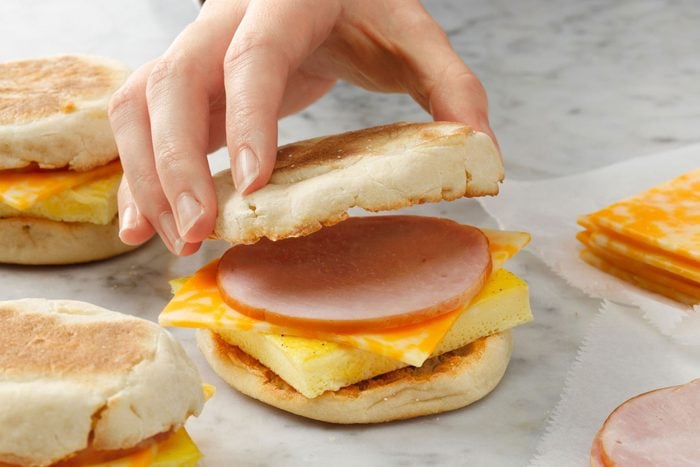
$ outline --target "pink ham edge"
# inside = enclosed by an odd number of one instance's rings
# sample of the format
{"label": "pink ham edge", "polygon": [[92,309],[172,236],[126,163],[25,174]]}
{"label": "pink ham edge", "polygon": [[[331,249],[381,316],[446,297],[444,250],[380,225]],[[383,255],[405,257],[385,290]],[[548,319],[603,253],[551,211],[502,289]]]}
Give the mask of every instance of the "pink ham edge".
{"label": "pink ham edge", "polygon": [[380,328],[415,323],[453,310],[474,298],[490,274],[491,262],[488,240],[480,230],[445,219],[413,216],[375,216],[352,218],[308,236],[274,242],[263,240],[253,245],[235,246],[225,253],[219,265],[218,280],[222,295],[231,306],[243,313],[272,322],[291,322],[318,327],[341,329]]}
{"label": "pink ham edge", "polygon": [[[635,397],[625,402],[612,412],[597,435],[594,441],[590,465],[613,465],[621,467],[631,466],[638,467],[665,465],[687,467],[700,465],[700,378],[687,384],[655,390]],[[598,463],[594,463],[594,455]]]}

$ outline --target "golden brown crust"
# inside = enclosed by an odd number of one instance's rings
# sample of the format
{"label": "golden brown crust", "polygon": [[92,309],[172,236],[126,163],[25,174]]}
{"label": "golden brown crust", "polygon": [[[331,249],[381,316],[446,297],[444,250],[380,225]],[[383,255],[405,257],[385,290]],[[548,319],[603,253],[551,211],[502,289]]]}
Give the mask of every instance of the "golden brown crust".
{"label": "golden brown crust", "polygon": [[512,347],[511,333],[507,331],[484,338],[448,353],[427,360],[421,368],[406,367],[309,399],[300,394],[273,372],[255,359],[238,348],[226,342],[212,331],[200,330],[197,335],[198,345],[213,368],[226,382],[243,393],[270,405],[295,414],[325,422],[346,424],[361,423],[377,423],[423,416],[458,409],[479,400],[495,388],[502,377],[509,361]]}
{"label": "golden brown crust", "polygon": [[253,243],[264,237],[274,240],[306,235],[346,219],[349,208],[358,207],[374,212],[397,209],[422,203],[498,194],[498,185],[504,176],[503,164],[497,149],[489,137],[461,124],[449,122],[399,123],[303,141],[279,148],[277,165],[268,184],[260,190],[244,196],[235,190],[229,170],[216,174],[215,181],[219,211],[213,237],[233,243]]}
{"label": "golden brown crust", "polygon": [[51,115],[72,113],[75,109],[75,99],[91,99],[110,92],[121,83],[121,77],[115,76],[113,71],[100,64],[86,60],[78,56],[60,56],[0,63],[0,87],[2,91],[0,98],[0,125],[22,123]]}
{"label": "golden brown crust", "polygon": [[0,218],[0,252],[0,263],[35,265],[73,264],[100,260],[128,252],[138,247],[123,244],[118,236],[118,220],[116,216],[110,224],[102,225],[87,223],[69,223],[37,218]]}
{"label": "golden brown crust", "polygon": [[144,322],[130,321],[64,323],[55,315],[22,313],[7,304],[0,303],[0,322],[2,322],[2,339],[0,339],[0,373],[5,377],[20,378],[41,376],[47,378],[64,376],[93,375],[99,373],[125,373],[141,361],[152,358],[154,350],[149,340],[154,331]]}
{"label": "golden brown crust", "polygon": [[66,167],[80,171],[89,170],[115,159],[118,154],[107,115],[108,102],[113,92],[125,81],[130,71],[124,65],[115,61],[99,57],[79,55],[61,55],[49,57],[0,63],[0,170],[28,167],[34,165],[50,169]]}
{"label": "golden brown crust", "polygon": [[[341,160],[358,156],[374,156],[384,154],[385,141],[400,138],[414,137],[424,141],[434,141],[445,136],[440,130],[442,123],[434,122],[419,123],[413,122],[399,122],[391,124],[341,133],[288,144],[280,147],[277,153],[277,161],[275,167],[276,173],[313,166],[318,166],[337,163]],[[475,133],[469,126],[460,126],[456,133],[468,136]]]}
{"label": "golden brown crust", "polygon": [[[195,367],[175,338],[155,323],[107,310],[88,303],[64,300],[24,299],[0,302],[0,328],[3,332],[0,343],[0,462],[39,466],[51,465],[89,448],[98,451],[113,451],[132,448],[146,439],[181,426],[190,414],[199,414],[204,401],[201,380]],[[167,397],[162,396],[167,386]]]}

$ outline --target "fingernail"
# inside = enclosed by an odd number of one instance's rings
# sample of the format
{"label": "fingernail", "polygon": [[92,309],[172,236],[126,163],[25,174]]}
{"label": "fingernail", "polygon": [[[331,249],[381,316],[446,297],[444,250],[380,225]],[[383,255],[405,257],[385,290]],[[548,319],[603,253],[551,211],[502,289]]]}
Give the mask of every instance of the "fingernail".
{"label": "fingernail", "polygon": [[131,203],[126,206],[120,217],[120,235],[126,231],[131,230],[135,228],[137,223],[137,212],[136,208],[134,204]]}
{"label": "fingernail", "polygon": [[234,184],[239,192],[245,192],[258,177],[259,175],[259,163],[257,158],[250,148],[246,147],[239,152],[234,161]]}
{"label": "fingernail", "polygon": [[171,212],[163,212],[159,217],[160,228],[167,241],[168,245],[175,254],[180,255],[185,245],[185,243],[179,235],[177,229],[174,216]]}
{"label": "fingernail", "polygon": [[178,198],[176,202],[177,222],[178,229],[180,237],[185,237],[196,223],[200,220],[204,213],[204,210],[200,203],[189,193],[182,193]]}

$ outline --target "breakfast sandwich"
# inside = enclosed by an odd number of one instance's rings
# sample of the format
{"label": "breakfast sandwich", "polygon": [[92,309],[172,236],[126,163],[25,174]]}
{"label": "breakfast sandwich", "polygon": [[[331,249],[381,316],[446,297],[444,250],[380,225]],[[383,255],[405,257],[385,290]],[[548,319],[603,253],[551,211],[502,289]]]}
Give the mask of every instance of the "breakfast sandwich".
{"label": "breakfast sandwich", "polygon": [[95,465],[193,467],[202,456],[182,426],[188,417],[200,414],[205,398],[203,386],[196,368],[177,341],[166,331],[154,323],[108,310],[83,302],[59,300],[26,299],[13,301],[0,301],[0,322],[3,326],[0,347],[0,466],[78,466]]}
{"label": "breakfast sandwich", "polygon": [[133,249],[118,239],[117,193],[122,171],[107,114],[109,98],[128,76],[129,70],[123,65],[112,60],[90,56],[63,55],[58,56],[0,63],[0,262],[22,264],[69,264],[104,259]]}
{"label": "breakfast sandwich", "polygon": [[214,236],[234,244],[224,255],[187,278],[172,281],[174,296],[159,318],[162,325],[198,327],[198,344],[215,371],[229,384],[250,397],[301,416],[333,423],[374,423],[438,413],[463,407],[485,396],[496,387],[506,370],[512,351],[511,327],[531,321],[527,283],[501,266],[529,242],[529,234],[481,229],[445,219],[417,216],[348,217],[349,208],[359,207],[369,211],[391,210],[420,203],[496,194],[504,173],[500,155],[489,137],[457,123],[401,123],[304,141],[281,147],[270,183],[252,194],[242,195],[234,189],[228,170],[214,177],[220,206]]}
{"label": "breakfast sandwich", "polygon": [[585,246],[581,253],[582,259],[605,272],[638,286],[688,305],[700,304],[700,169],[696,169],[637,195],[613,204],[594,213],[580,217],[577,222],[586,229],[578,233],[577,237]]}

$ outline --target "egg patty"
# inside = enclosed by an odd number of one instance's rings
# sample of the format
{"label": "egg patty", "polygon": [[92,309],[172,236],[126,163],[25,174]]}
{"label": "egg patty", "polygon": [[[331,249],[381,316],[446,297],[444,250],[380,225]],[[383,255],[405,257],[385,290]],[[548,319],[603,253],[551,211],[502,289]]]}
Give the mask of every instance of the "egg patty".
{"label": "egg patty", "polygon": [[110,223],[117,213],[117,192],[122,174],[118,173],[66,190],[62,191],[37,201],[25,209],[17,209],[4,202],[0,201],[0,218],[15,217],[36,217],[65,222],[85,222],[103,225]]}

